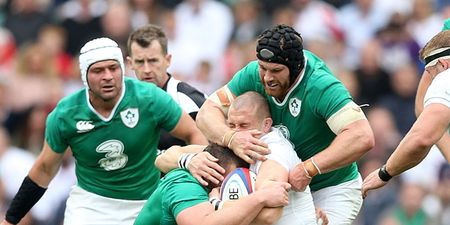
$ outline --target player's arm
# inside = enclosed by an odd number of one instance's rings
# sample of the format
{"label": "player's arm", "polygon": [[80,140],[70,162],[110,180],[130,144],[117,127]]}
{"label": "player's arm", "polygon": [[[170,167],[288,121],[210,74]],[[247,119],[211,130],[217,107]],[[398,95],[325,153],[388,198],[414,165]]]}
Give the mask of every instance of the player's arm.
{"label": "player's arm", "polygon": [[[428,88],[432,81],[432,78],[429,73],[425,70],[423,73],[418,86],[415,99],[415,111],[416,117],[420,117],[419,116],[423,110],[424,101],[424,97]],[[442,137],[436,144],[438,148],[441,152],[447,161],[450,162],[450,135],[447,133],[442,136]]]}
{"label": "player's arm", "polygon": [[197,127],[194,120],[184,111],[182,111],[182,114],[175,128],[170,131],[170,134],[178,138],[183,140],[187,143],[190,144],[207,145],[208,143],[207,139],[205,137]]}
{"label": "player's arm", "polygon": [[156,158],[155,164],[162,172],[167,173],[172,170],[178,168],[184,168],[189,170],[189,171],[202,185],[207,186],[209,181],[217,184],[224,179],[222,174],[226,171],[222,167],[217,164],[217,159],[208,152],[203,152],[203,149],[207,146],[203,145],[189,145],[187,146],[173,146],[163,153]]}
{"label": "player's arm", "polygon": [[226,117],[229,107],[231,103],[237,96],[233,95],[226,85],[211,94],[201,107],[197,115],[196,121],[197,125],[202,132],[206,135],[207,139],[222,146],[222,139],[225,133],[232,131],[226,124]]}
{"label": "player's arm", "polygon": [[[262,162],[259,168],[258,173],[256,180],[256,190],[258,190],[269,185],[273,185],[273,181],[277,181],[288,182],[288,171],[284,167],[274,160],[269,159],[263,162]],[[282,215],[283,211],[283,207],[274,207],[270,208],[263,208],[261,211],[252,223],[253,224],[272,224],[276,222]]]}
{"label": "player's arm", "polygon": [[264,155],[270,154],[270,152],[265,143],[261,141],[258,137],[262,132],[254,130],[236,132],[229,128],[226,123],[226,116],[230,105],[236,96],[232,94],[229,88],[226,85],[216,91],[207,99],[198,112],[196,121],[199,128],[207,137],[211,141],[220,145],[230,147],[234,152],[234,153],[249,163],[255,163],[254,159],[261,160],[265,160]]}
{"label": "player's arm", "polygon": [[325,173],[340,168],[356,161],[374,146],[374,138],[373,133],[368,121],[359,106],[353,102],[349,102],[334,114],[327,120],[327,124],[334,133],[336,133],[336,137],[328,147],[307,160],[297,165],[289,174],[289,182],[295,191],[301,191],[305,190],[306,186],[311,182],[311,178],[318,174]]}
{"label": "player's arm", "polygon": [[431,146],[439,140],[447,130],[450,122],[450,108],[441,104],[429,104],[423,111],[403,140],[402,140],[397,148],[389,158],[386,164],[386,169],[390,175],[395,176],[415,166],[422,161],[427,154]]}
{"label": "player's arm", "polygon": [[56,174],[63,160],[63,153],[57,153],[52,150],[46,141],[40,154],[30,170],[28,176],[24,180],[16,195],[12,201],[10,206],[6,214],[5,219],[2,224],[17,224],[23,217],[39,200],[45,192],[50,182]]}
{"label": "player's arm", "polygon": [[445,133],[441,138],[436,144],[443,155],[447,161],[448,162],[450,163],[450,137],[449,133]]}
{"label": "player's arm", "polygon": [[[167,173],[176,168],[180,168],[180,161],[179,159],[185,154],[193,153],[193,155],[194,155],[203,151],[203,149],[207,146],[203,145],[189,145],[185,146],[172,146],[163,153],[163,154],[158,155],[155,161],[155,166],[161,171],[165,173]],[[182,162],[187,164],[189,162]],[[190,158],[185,158],[188,159]]]}
{"label": "player's arm", "polygon": [[177,224],[182,225],[206,225],[227,224],[248,225],[255,218],[263,207],[278,207],[288,205],[288,194],[287,189],[291,188],[288,183],[279,182],[274,185],[257,191],[238,200],[232,202],[232,207],[227,206],[227,201],[222,209],[215,211],[213,206],[208,202],[201,203],[195,206],[187,208],[180,212],[176,217]]}
{"label": "player's arm", "polygon": [[[411,128],[387,161],[384,168],[385,174],[392,176],[396,176],[420,163],[428,153],[432,145],[440,139],[447,130],[450,122],[450,108],[441,104],[430,104],[425,108]],[[381,180],[379,168],[368,175],[364,180],[362,190],[363,197],[367,196],[368,191],[379,188],[385,185],[388,182]]]}
{"label": "player's arm", "polygon": [[[372,130],[368,121],[360,107],[353,102],[350,102],[330,117],[327,121],[327,123],[331,130],[336,134],[336,138],[332,142],[325,150],[319,153],[314,156],[314,162],[319,168],[321,173],[325,173],[340,168],[358,160],[364,154],[374,146],[374,136]],[[306,167],[310,166],[311,162],[307,160],[304,162]]]}

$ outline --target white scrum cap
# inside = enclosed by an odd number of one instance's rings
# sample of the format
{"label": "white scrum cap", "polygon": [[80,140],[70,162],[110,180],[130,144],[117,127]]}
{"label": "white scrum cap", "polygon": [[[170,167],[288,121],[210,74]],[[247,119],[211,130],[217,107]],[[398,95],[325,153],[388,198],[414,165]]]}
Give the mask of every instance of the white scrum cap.
{"label": "white scrum cap", "polygon": [[109,60],[114,60],[118,61],[121,67],[122,71],[122,75],[124,74],[125,70],[124,62],[122,52],[117,43],[109,38],[101,37],[103,38],[97,38],[92,40],[88,42],[82,47],[80,51],[79,62],[81,74],[81,78],[85,86],[88,87],[87,80],[87,72],[90,66],[95,63],[100,61]]}

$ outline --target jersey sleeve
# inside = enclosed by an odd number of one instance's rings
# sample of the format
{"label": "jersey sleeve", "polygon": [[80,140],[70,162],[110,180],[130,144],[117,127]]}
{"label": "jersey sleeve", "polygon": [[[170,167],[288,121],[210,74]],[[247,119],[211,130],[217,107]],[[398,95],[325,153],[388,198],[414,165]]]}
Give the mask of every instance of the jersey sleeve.
{"label": "jersey sleeve", "polygon": [[296,154],[292,146],[287,145],[282,143],[273,143],[268,145],[269,149],[271,150],[271,154],[267,155],[267,158],[273,160],[277,162],[281,165],[288,171],[290,171],[300,160]]}
{"label": "jersey sleeve", "polygon": [[343,84],[336,78],[332,74],[325,70],[316,69],[316,73],[320,73],[314,75],[314,79],[309,80],[311,86],[309,94],[311,98],[308,102],[316,115],[325,119],[325,120],[329,118],[336,112],[353,99],[350,94]]}
{"label": "jersey sleeve", "polygon": [[230,90],[234,95],[238,96],[248,91],[256,91],[264,95],[264,89],[260,80],[257,61],[252,61],[234,75],[227,85]]}
{"label": "jersey sleeve", "polygon": [[209,197],[207,191],[198,183],[193,180],[194,178],[190,179],[181,179],[167,187],[166,192],[164,197],[165,203],[168,207],[175,219],[179,213],[186,209],[197,205],[204,202],[207,202]]}
{"label": "jersey sleeve", "polygon": [[173,100],[171,96],[161,89],[154,86],[154,93],[153,97],[154,101],[152,105],[153,109],[152,112],[155,112],[155,116],[158,122],[159,126],[169,132],[175,128],[180,119],[182,114],[182,110],[180,106]]}
{"label": "jersey sleeve", "polygon": [[435,77],[435,78],[427,90],[424,100],[424,105],[425,107],[431,104],[435,103],[442,104],[450,108],[450,72],[447,72],[449,73],[438,75],[440,76]]}
{"label": "jersey sleeve", "polygon": [[46,142],[47,142],[51,149],[57,153],[62,153],[67,149],[68,145],[68,144],[65,139],[61,130],[60,127],[62,123],[59,120],[59,116],[60,114],[57,107],[48,115],[46,122],[45,137]]}
{"label": "jersey sleeve", "polygon": [[[274,130],[267,135],[263,136],[261,140],[268,144],[268,147],[272,152],[266,157],[277,162],[281,165],[288,171],[289,171],[293,168],[301,161],[297,155],[292,144],[286,139],[282,135],[280,131]],[[257,170],[259,170],[259,163]]]}

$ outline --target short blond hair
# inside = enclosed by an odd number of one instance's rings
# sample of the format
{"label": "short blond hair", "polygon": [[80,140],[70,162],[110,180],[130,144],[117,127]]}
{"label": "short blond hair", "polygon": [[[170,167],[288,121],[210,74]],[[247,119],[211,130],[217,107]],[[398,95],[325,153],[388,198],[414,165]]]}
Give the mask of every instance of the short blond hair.
{"label": "short blond hair", "polygon": [[430,53],[440,48],[445,48],[450,47],[450,30],[446,30],[440,32],[434,36],[431,40],[427,42],[425,46],[420,50],[419,54],[421,59],[423,60],[430,55]]}
{"label": "short blond hair", "polygon": [[254,109],[255,115],[253,116],[256,116],[262,120],[266,118],[270,118],[272,116],[271,115],[268,103],[265,97],[258,93],[259,92],[252,91],[248,91],[239,96],[231,103],[231,107],[237,110],[240,110],[246,108],[250,108]]}

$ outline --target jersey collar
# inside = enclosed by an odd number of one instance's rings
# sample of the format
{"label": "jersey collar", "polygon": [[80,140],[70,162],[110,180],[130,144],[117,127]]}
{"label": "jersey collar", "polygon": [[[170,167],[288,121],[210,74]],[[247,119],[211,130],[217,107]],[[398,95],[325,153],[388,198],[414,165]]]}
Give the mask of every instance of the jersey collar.
{"label": "jersey collar", "polygon": [[117,101],[110,114],[107,118],[103,116],[95,110],[95,109],[91,104],[89,98],[89,91],[87,87],[86,89],[86,98],[87,104],[91,111],[97,115],[102,121],[106,122],[110,121],[113,117],[115,113],[125,94],[126,90],[125,79],[125,75],[123,78],[122,86],[122,90],[121,95],[118,101]]}
{"label": "jersey collar", "polygon": [[279,102],[275,97],[271,97],[274,103],[279,106],[283,106],[287,101],[287,100],[291,94],[297,87],[301,82],[304,76],[306,69],[307,62],[308,60],[306,54],[305,57],[304,67],[301,72],[299,78],[286,95],[282,102]]}

